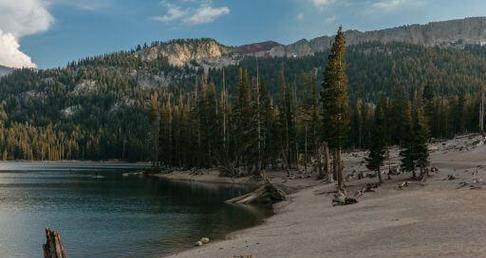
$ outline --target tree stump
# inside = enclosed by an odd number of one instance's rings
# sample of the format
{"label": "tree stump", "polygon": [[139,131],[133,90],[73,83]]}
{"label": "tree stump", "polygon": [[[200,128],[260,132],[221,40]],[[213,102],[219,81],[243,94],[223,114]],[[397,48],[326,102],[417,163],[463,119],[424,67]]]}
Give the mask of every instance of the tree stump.
{"label": "tree stump", "polygon": [[56,231],[51,230],[48,228],[45,229],[46,235],[46,244],[43,245],[44,257],[45,258],[67,258],[62,242],[60,233]]}
{"label": "tree stump", "polygon": [[340,191],[334,195],[334,197],[332,201],[332,206],[339,206],[350,205],[358,203],[358,200],[355,198],[347,196],[346,192],[342,190]]}
{"label": "tree stump", "polygon": [[286,200],[286,195],[285,191],[266,180],[266,183],[254,191],[250,193],[237,197],[230,199],[225,202],[231,204],[256,205],[271,205],[278,202]]}

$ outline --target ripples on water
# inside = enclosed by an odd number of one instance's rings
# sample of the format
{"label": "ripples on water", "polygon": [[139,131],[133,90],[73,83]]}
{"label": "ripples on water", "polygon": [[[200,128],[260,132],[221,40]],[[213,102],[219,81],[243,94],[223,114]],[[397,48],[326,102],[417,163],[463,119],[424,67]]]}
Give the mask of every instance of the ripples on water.
{"label": "ripples on water", "polygon": [[[60,163],[0,162],[0,257],[24,258],[42,257],[42,245],[45,239],[44,228],[48,226],[61,231],[65,247],[70,258],[115,258],[122,257],[159,257],[190,247],[203,236],[208,236],[213,239],[223,237],[226,233],[254,225],[260,222],[270,212],[262,210],[251,210],[224,204],[224,200],[248,192],[248,188],[195,183],[181,183],[152,178],[123,177],[121,173],[137,169],[137,165],[82,163]],[[94,178],[97,174],[105,176],[102,180]]]}

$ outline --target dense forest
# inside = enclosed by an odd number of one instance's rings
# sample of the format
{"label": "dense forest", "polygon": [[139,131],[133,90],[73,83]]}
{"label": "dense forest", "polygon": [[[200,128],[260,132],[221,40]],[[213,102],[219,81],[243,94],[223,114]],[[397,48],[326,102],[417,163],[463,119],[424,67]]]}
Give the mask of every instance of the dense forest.
{"label": "dense forest", "polygon": [[[243,58],[238,65],[205,71],[195,63],[182,67],[172,67],[164,57],[146,62],[137,52],[150,46],[144,46],[133,50],[85,59],[69,64],[63,68],[43,70],[18,70],[0,79],[0,159],[56,160],[63,159],[101,160],[115,159],[133,161],[152,160],[154,141],[158,141],[160,149],[158,157],[163,165],[181,167],[209,167],[231,162],[241,165],[268,166],[286,164],[289,168],[310,159],[321,141],[323,124],[321,92],[329,51],[302,58]],[[370,148],[376,108],[379,102],[384,116],[384,127],[387,144],[400,144],[405,134],[403,123],[407,111],[422,102],[432,138],[448,138],[461,133],[479,131],[479,90],[486,82],[486,48],[476,46],[463,49],[432,48],[396,43],[391,44],[368,43],[348,48],[346,52],[347,75],[349,83],[349,98],[350,130],[344,148]]]}

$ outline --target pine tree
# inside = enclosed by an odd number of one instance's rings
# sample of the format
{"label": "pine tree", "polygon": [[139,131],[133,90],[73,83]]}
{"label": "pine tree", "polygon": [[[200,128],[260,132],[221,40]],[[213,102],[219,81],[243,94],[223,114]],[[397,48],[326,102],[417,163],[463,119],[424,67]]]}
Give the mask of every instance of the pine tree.
{"label": "pine tree", "polygon": [[[413,111],[410,123],[408,117],[406,122],[409,126],[409,132],[406,137],[402,146],[402,150],[399,155],[402,156],[402,160],[401,167],[403,171],[412,172],[412,178],[416,179],[416,168],[420,168],[420,177],[424,178],[426,169],[429,163],[429,153],[427,144],[429,140],[429,130],[427,121],[421,103],[415,101],[416,105]],[[407,113],[412,113],[410,110],[406,110]]]}
{"label": "pine tree", "polygon": [[425,118],[424,112],[420,104],[415,110],[413,120],[413,129],[412,127],[413,135],[413,158],[415,161],[415,166],[420,169],[420,175],[422,178],[427,175],[425,175],[426,168],[429,163],[429,153],[427,144],[429,140],[429,131],[426,116]]}
{"label": "pine tree", "polygon": [[369,151],[369,155],[366,159],[367,164],[367,168],[373,171],[376,171],[380,185],[383,181],[380,170],[384,163],[386,154],[386,135],[385,128],[384,105],[384,99],[382,99],[376,108],[375,113],[375,117],[371,135],[371,141]]}
{"label": "pine tree", "polygon": [[295,133],[295,124],[294,115],[293,97],[292,90],[289,88],[287,86],[284,69],[282,64],[280,75],[280,92],[279,101],[280,99],[279,108],[279,121],[282,127],[282,131],[280,134],[282,138],[281,142],[282,144],[282,152],[286,167],[289,174],[293,164],[293,157],[295,156],[293,152],[295,142],[293,141]]}
{"label": "pine tree", "polygon": [[160,120],[160,116],[158,98],[158,94],[155,90],[150,97],[150,101],[149,106],[150,110],[149,115],[149,120],[151,121],[152,125],[152,134],[153,154],[153,161],[152,159],[154,169],[157,171],[159,170],[159,142]]}
{"label": "pine tree", "polygon": [[403,111],[402,115],[403,121],[401,122],[404,134],[402,135],[400,147],[401,147],[400,155],[401,157],[401,164],[400,166],[402,171],[414,173],[413,174],[412,178],[416,178],[415,171],[415,162],[413,154],[414,154],[414,146],[413,141],[414,135],[412,131],[412,114],[410,102],[406,102]]}
{"label": "pine tree", "polygon": [[348,97],[348,90],[345,59],[345,37],[341,27],[339,28],[329,56],[329,60],[324,73],[324,81],[322,85],[321,100],[323,107],[323,126],[324,138],[328,143],[334,153],[335,173],[337,178],[339,191],[343,188],[343,167],[341,157],[342,148],[346,142],[346,137],[349,130]]}
{"label": "pine tree", "polygon": [[406,113],[410,110],[410,106],[407,107],[409,104],[402,85],[398,84],[394,86],[392,94],[391,121],[391,144],[398,144],[402,145],[407,136],[409,132],[409,128],[410,124],[406,124],[407,122],[411,122],[411,114]]}
{"label": "pine tree", "polygon": [[313,74],[305,73],[302,76],[304,87],[303,98],[299,108],[298,120],[300,145],[299,151],[304,153],[304,162],[305,170],[307,170],[307,164],[310,160],[309,157],[317,153],[318,145],[318,140],[319,116],[316,81]]}
{"label": "pine tree", "polygon": [[231,121],[233,139],[232,146],[235,163],[235,167],[239,167],[241,165],[249,165],[250,161],[249,157],[255,142],[255,135],[253,131],[254,126],[253,121],[254,115],[252,103],[252,99],[249,79],[248,72],[244,69],[240,67],[240,77],[232,113],[232,123]]}

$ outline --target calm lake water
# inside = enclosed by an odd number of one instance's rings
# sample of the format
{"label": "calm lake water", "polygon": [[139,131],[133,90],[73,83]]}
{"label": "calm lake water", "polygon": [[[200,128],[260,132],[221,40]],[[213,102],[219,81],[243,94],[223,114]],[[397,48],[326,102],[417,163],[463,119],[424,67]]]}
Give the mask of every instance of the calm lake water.
{"label": "calm lake water", "polygon": [[0,257],[12,258],[17,257],[27,258],[42,257],[42,245],[45,241],[44,230],[47,226],[61,231],[65,247],[70,258],[158,257],[192,247],[195,241],[205,236],[215,239],[221,238],[229,232],[258,224],[270,211],[252,210],[224,204],[223,200],[245,193],[251,189],[217,185],[170,182],[162,179],[150,178],[122,177],[123,172],[137,170],[137,165],[118,165],[87,163],[0,163]]}

